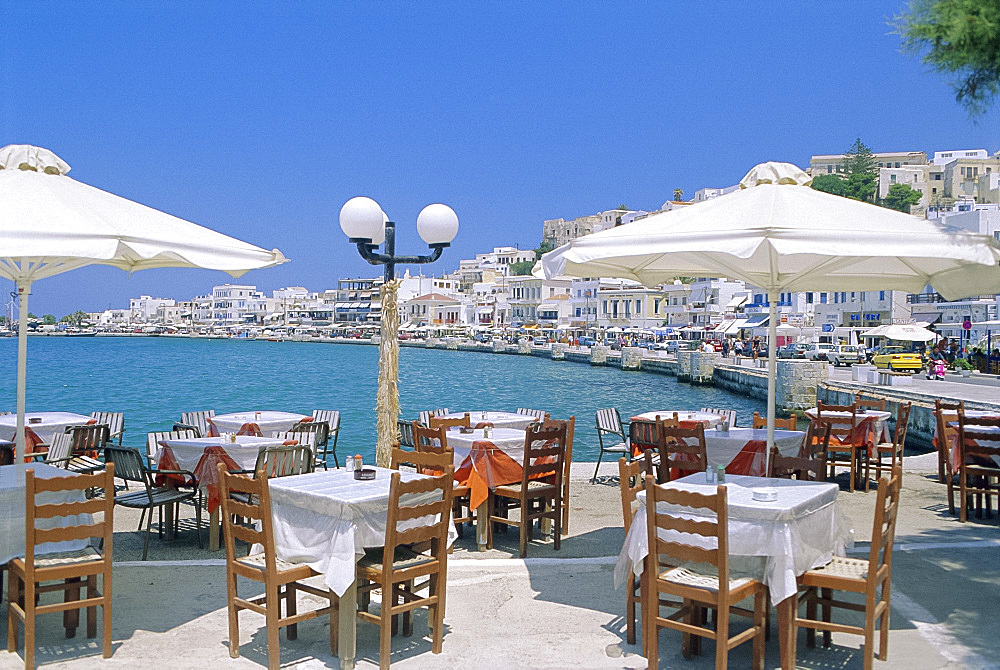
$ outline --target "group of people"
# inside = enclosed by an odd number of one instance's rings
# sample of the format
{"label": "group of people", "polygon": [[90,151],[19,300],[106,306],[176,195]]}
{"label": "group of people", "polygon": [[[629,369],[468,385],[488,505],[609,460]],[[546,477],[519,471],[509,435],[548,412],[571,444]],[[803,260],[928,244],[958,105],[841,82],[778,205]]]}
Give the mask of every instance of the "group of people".
{"label": "group of people", "polygon": [[[732,343],[732,351],[735,356],[742,356],[751,357],[755,360],[760,356],[763,349],[760,338],[755,336],[747,341],[737,337]],[[723,340],[723,355],[728,356],[730,352],[728,340]]]}

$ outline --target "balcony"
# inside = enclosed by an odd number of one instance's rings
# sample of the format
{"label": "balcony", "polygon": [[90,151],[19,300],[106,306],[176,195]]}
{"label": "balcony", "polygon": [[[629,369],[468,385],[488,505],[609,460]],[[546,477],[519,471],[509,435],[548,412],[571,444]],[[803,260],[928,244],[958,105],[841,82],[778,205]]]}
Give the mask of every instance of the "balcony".
{"label": "balcony", "polygon": [[934,293],[908,294],[906,300],[907,304],[930,304],[946,302],[946,300],[937,293],[935,291]]}

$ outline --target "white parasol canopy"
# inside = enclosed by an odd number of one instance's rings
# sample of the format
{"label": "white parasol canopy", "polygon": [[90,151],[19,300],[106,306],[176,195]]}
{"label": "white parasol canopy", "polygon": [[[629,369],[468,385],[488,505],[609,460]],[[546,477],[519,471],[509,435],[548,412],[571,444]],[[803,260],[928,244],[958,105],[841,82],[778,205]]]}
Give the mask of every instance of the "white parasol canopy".
{"label": "white parasol canopy", "polygon": [[[288,260],[276,249],[269,251],[66,177],[71,167],[48,149],[27,145],[9,145],[0,149],[0,275],[15,281],[20,298],[17,389],[17,454],[23,453],[26,367],[26,326],[31,285],[36,280],[92,264],[110,265],[130,272],[152,268],[185,267],[221,270],[236,278],[251,270],[277,265]],[[24,462],[15,455],[15,462]]]}
{"label": "white parasol canopy", "polygon": [[868,337],[882,337],[893,340],[920,342],[926,342],[934,339],[938,336],[933,332],[925,328],[919,326],[908,324],[893,324],[880,326],[864,332],[861,336]]}
{"label": "white parasol canopy", "polygon": [[949,300],[975,294],[1000,292],[1000,245],[989,236],[958,231],[939,223],[811,189],[811,178],[793,164],[769,162],[754,167],[741,182],[741,190],[694,206],[663,213],[577,239],[543,256],[541,263],[544,276],[618,277],[635,279],[649,287],[681,276],[704,277],[728,276],[766,289],[770,308],[769,330],[768,445],[773,444],[776,362],[774,342],[780,291],[893,289],[917,293],[928,283]]}

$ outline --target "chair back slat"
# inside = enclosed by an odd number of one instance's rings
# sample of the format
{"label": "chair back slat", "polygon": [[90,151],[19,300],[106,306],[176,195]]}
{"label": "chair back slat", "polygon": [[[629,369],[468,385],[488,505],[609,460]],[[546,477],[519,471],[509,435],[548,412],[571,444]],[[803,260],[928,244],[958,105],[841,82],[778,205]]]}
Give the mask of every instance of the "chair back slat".
{"label": "chair back slat", "polygon": [[[100,498],[93,498],[84,502],[37,504],[35,512],[36,518],[48,518],[69,516],[75,514],[82,514],[86,513],[93,514],[103,511],[104,507],[104,500]],[[97,480],[96,484],[99,486],[102,482],[102,478]]]}
{"label": "chair back slat", "polygon": [[702,407],[699,411],[707,413],[716,414],[722,417],[724,421],[728,423],[728,425],[732,427],[736,425],[736,410],[720,408],[716,408]]}
{"label": "chair back slat", "polygon": [[152,486],[148,471],[144,466],[140,452],[133,448],[108,445],[104,451],[105,459],[107,463],[115,465],[115,476],[123,480],[139,482],[148,487]]}
{"label": "chair back slat", "polygon": [[455,417],[431,416],[428,420],[430,428],[434,429],[438,428],[461,427],[471,427],[471,421],[469,413],[465,413],[462,417]]}
{"label": "chair back slat", "polygon": [[[453,467],[449,464],[440,476],[431,476],[404,482],[399,472],[391,473],[390,496],[383,556],[383,569],[385,573],[391,572],[395,554],[399,545],[430,541],[429,559],[442,568],[439,574],[443,574],[443,567],[447,559],[447,540],[451,519],[450,515],[454,477]],[[419,517],[428,517],[430,521],[424,528],[406,529],[399,527],[400,522],[409,517],[408,507],[416,507],[420,512]],[[432,498],[430,502],[403,504],[419,495],[428,495]]]}
{"label": "chair back slat", "polygon": [[[266,573],[273,575],[276,573],[276,562],[269,491],[266,471],[256,471],[254,479],[245,475],[229,473],[225,464],[219,463],[217,467],[219,476],[225,549],[227,563],[231,565],[237,562],[235,541],[239,539],[250,544],[260,544],[264,549]],[[247,494],[247,502],[239,506],[238,512],[231,497],[233,493]],[[238,525],[234,520],[237,514],[256,523],[256,529]]]}
{"label": "chair back slat", "polygon": [[[660,421],[657,425],[657,445],[656,450],[659,456],[659,463],[657,464],[658,482],[662,483],[676,478],[681,471],[703,472],[707,467],[706,447],[703,423],[689,428],[678,426],[673,419]],[[652,463],[652,454],[647,452],[646,458]]]}
{"label": "chair back slat", "polygon": [[[725,486],[718,486],[714,494],[707,495],[656,484],[654,477],[647,475],[645,480],[647,520],[647,532],[651,556],[667,557],[667,564],[678,565],[690,561],[715,565],[718,571],[720,591],[728,588],[728,539],[727,494]],[[680,532],[692,536],[690,544],[685,542]]]}
{"label": "chair back slat", "polygon": [[536,423],[534,428],[529,428],[525,434],[525,443],[522,472],[522,487],[526,489],[530,480],[542,479],[557,486],[561,491],[566,445],[566,425],[546,427]]}
{"label": "chair back slat", "polygon": [[331,435],[340,429],[340,410],[313,410],[312,415],[315,422],[323,422],[327,424],[328,432]]}
{"label": "chair back slat", "polygon": [[263,474],[268,478],[282,477],[312,472],[314,461],[312,449],[306,445],[296,445],[292,446],[276,446],[263,448],[258,454],[254,470],[256,478]]}
{"label": "chair back slat", "polygon": [[398,470],[401,463],[413,466],[419,474],[438,475],[442,474],[449,465],[453,466],[454,457],[451,448],[446,448],[442,451],[424,450],[417,450],[409,451],[396,446],[392,451],[389,469]]}
{"label": "chair back slat", "polygon": [[206,410],[202,411],[181,412],[181,423],[197,428],[199,432],[199,437],[203,437],[209,434],[209,428],[208,419],[216,415],[215,410]]}
{"label": "chair back slat", "polygon": [[328,424],[324,421],[317,421],[302,422],[297,423],[287,432],[313,435],[313,443],[318,447],[324,447],[328,441],[330,432]]}
{"label": "chair back slat", "polygon": [[440,428],[432,428],[424,426],[414,421],[413,426],[413,431],[415,447],[416,451],[434,451],[441,453],[448,447],[447,440],[447,429],[442,427]]}
{"label": "chair back slat", "polygon": [[54,463],[64,468],[68,467],[68,460],[71,455],[71,445],[69,433],[56,433],[52,437],[45,460],[50,463]]}
{"label": "chair back slat", "polygon": [[630,462],[625,457],[621,457],[618,462],[619,468],[619,483],[625,532],[628,533],[633,519],[636,507],[636,494],[643,489],[644,484],[643,479],[645,474],[649,472],[646,462],[642,459],[637,459]]}
{"label": "chair back slat", "polygon": [[517,408],[516,413],[522,415],[535,417],[538,421],[542,421],[550,415],[546,411],[537,409],[526,408],[520,407],[522,408]]}
{"label": "chair back slat", "polygon": [[91,412],[90,417],[96,420],[97,424],[103,424],[109,426],[110,438],[118,437],[120,445],[122,436],[125,431],[124,422],[124,413],[120,412]]}
{"label": "chair back slat", "polygon": [[90,425],[78,425],[68,427],[67,431],[70,435],[71,449],[73,453],[88,451],[98,451],[103,450],[105,446],[110,440],[110,430],[106,424],[92,424]]}
{"label": "chair back slat", "polygon": [[399,434],[399,445],[412,449],[415,445],[413,433],[413,422],[400,419],[397,422],[397,427]]}
{"label": "chair back slat", "polygon": [[619,413],[616,408],[610,408],[606,409],[599,409],[596,413],[596,427],[599,433],[612,433],[618,435],[623,442],[625,438],[623,424]]}
{"label": "chair back slat", "polygon": [[156,461],[155,457],[160,447],[160,442],[170,440],[195,439],[199,437],[196,431],[191,429],[185,429],[177,431],[164,431],[147,433],[146,450],[147,461],[153,466]]}
{"label": "chair back slat", "polygon": [[[784,419],[776,417],[774,421],[775,430],[797,430],[797,418],[793,416]],[[752,427],[755,429],[765,429],[767,426],[767,417],[761,415],[757,410],[753,414]]]}
{"label": "chair back slat", "polygon": [[450,413],[449,408],[440,408],[438,409],[422,411],[418,413],[418,422],[425,427],[429,427],[430,423],[429,421],[431,417],[438,417],[446,415]]}
{"label": "chair back slat", "polygon": [[886,411],[886,397],[878,397],[864,398],[856,395],[854,403],[855,407],[880,411]]}

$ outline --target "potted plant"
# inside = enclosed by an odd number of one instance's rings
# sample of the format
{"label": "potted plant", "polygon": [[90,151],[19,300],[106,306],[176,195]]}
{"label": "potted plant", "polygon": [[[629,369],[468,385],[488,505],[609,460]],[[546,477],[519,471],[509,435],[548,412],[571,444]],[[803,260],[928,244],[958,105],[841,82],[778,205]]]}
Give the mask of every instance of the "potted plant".
{"label": "potted plant", "polygon": [[973,369],[971,363],[967,359],[961,358],[957,358],[954,362],[954,366],[955,370],[959,371],[962,377],[969,377],[971,374]]}

